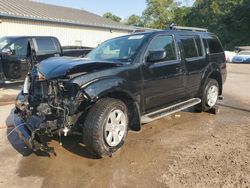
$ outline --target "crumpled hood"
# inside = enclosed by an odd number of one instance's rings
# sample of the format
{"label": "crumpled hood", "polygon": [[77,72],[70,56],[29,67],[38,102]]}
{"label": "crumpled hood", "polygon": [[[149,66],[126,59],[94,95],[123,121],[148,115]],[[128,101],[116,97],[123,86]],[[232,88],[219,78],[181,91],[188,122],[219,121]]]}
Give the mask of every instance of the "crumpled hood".
{"label": "crumpled hood", "polygon": [[51,79],[59,77],[63,77],[69,75],[81,73],[88,73],[97,71],[104,70],[120,66],[122,66],[122,63],[117,63],[109,61],[95,61],[82,58],[66,57],[52,57],[41,62],[38,66],[38,71],[47,79]]}

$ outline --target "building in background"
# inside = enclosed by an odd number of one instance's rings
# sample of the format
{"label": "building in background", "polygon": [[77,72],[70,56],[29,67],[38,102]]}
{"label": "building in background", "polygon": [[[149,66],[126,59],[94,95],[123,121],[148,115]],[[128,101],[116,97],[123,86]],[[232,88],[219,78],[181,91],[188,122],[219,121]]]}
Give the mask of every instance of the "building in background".
{"label": "building in background", "polygon": [[84,10],[69,8],[41,3],[28,0],[0,0],[0,37],[18,35],[18,36],[29,35],[54,36],[58,38],[62,45],[73,45],[95,47],[102,42],[110,38],[128,34],[134,30],[133,28],[111,20],[106,19],[100,16]]}

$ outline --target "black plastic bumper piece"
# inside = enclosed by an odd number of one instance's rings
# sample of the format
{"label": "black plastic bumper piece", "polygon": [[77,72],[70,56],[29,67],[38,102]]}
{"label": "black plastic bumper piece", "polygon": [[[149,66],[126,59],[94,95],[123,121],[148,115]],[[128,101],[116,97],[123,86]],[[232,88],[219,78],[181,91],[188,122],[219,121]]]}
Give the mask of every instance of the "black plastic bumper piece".
{"label": "black plastic bumper piece", "polygon": [[14,119],[15,129],[18,134],[20,139],[31,149],[34,149],[33,146],[31,135],[31,131],[27,128],[26,122],[19,116],[21,115],[15,114],[14,115]]}
{"label": "black plastic bumper piece", "polygon": [[41,118],[38,116],[34,115],[32,116],[26,121],[22,118],[20,114],[16,113],[14,115],[14,120],[16,132],[18,133],[20,139],[31,149],[35,152],[38,151],[43,151],[49,154],[51,153],[55,155],[56,155],[53,148],[49,147],[48,147],[45,137],[41,132],[42,118]]}

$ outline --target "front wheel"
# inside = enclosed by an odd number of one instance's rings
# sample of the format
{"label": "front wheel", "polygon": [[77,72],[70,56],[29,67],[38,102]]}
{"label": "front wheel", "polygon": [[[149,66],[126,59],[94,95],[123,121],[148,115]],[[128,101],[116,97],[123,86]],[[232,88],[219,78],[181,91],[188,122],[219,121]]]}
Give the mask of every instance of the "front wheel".
{"label": "front wheel", "polygon": [[84,124],[83,132],[84,142],[87,148],[97,156],[100,157],[110,156],[120,148],[124,143],[127,134],[128,128],[128,117],[127,108],[125,104],[121,101],[116,99],[109,98],[105,98],[97,102],[89,111]]}
{"label": "front wheel", "polygon": [[198,111],[207,111],[213,108],[216,104],[218,99],[219,91],[219,85],[217,80],[209,78],[206,85],[204,90],[203,93],[201,100],[202,100],[200,104],[196,105],[195,108]]}

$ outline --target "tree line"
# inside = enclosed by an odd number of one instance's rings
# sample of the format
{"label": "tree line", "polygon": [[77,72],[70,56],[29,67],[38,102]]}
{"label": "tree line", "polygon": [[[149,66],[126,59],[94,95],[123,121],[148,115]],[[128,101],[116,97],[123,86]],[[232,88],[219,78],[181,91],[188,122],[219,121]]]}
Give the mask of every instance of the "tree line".
{"label": "tree line", "polygon": [[103,15],[105,17],[113,20],[119,22],[129,25],[141,27],[153,28],[158,29],[165,29],[172,23],[183,26],[198,27],[206,28],[210,31],[217,34],[221,40],[224,47],[228,50],[233,50],[235,46],[243,46],[250,45],[250,0],[224,0],[226,1],[218,0],[196,0],[192,7],[183,6],[179,1],[173,0],[146,0],[147,7],[146,8],[141,15],[137,15],[133,14],[123,21],[119,16],[114,15],[110,12]]}

